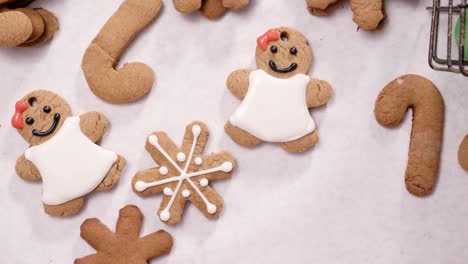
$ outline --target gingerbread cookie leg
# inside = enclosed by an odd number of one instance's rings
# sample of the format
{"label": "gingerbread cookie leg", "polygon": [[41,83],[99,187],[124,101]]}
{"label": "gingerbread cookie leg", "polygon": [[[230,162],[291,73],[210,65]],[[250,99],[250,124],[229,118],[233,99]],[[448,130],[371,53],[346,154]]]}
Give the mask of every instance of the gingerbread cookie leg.
{"label": "gingerbread cookie leg", "polygon": [[461,166],[466,170],[468,170],[468,134],[463,140],[460,146],[458,154],[458,159]]}
{"label": "gingerbread cookie leg", "polygon": [[353,21],[358,24],[360,28],[371,31],[377,29],[377,28],[384,17],[383,12],[383,0],[350,0],[351,7],[353,14]]}
{"label": "gingerbread cookie leg", "polygon": [[224,129],[225,131],[231,138],[234,141],[238,144],[247,147],[253,147],[258,145],[264,142],[253,135],[242,129],[233,125],[229,122],[228,121],[225,125]]}
{"label": "gingerbread cookie leg", "polygon": [[292,153],[299,153],[303,152],[307,150],[318,143],[319,140],[318,133],[315,131],[299,139],[292,141],[288,142],[280,143],[280,146],[285,150]]}
{"label": "gingerbread cookie leg", "polygon": [[83,58],[82,67],[87,81],[93,93],[100,98],[111,103],[126,103],[136,101],[148,93],[151,89],[155,78],[152,69],[148,66],[142,63],[132,63],[126,64],[119,70],[114,69],[121,55],[130,43],[136,36],[140,32],[154,20],[158,15],[162,5],[161,0],[126,0],[106,23],[86,51]]}
{"label": "gingerbread cookie leg", "polygon": [[79,212],[84,204],[84,198],[82,197],[59,205],[48,205],[44,203],[43,202],[44,210],[45,212],[50,215],[59,216],[70,216],[75,214]]}
{"label": "gingerbread cookie leg", "polygon": [[415,75],[405,75],[396,79],[387,85],[381,92],[377,98],[374,111],[376,119],[382,126],[389,127],[394,127],[399,125],[403,119],[408,108],[413,108],[413,124],[412,128],[408,162],[405,178],[406,187],[409,192],[418,196],[424,196],[431,193],[438,177],[442,139],[444,116],[444,102],[442,97],[436,86],[429,80],[421,76]]}

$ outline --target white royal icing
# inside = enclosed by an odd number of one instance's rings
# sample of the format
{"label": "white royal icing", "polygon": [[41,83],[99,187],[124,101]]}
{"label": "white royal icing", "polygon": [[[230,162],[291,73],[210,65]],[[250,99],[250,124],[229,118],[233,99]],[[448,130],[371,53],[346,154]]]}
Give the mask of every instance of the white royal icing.
{"label": "white royal icing", "polygon": [[286,142],[298,139],[310,133],[315,130],[315,124],[310,114],[307,106],[306,97],[307,87],[310,81],[310,77],[303,74],[297,74],[291,78],[285,79],[276,78],[268,74],[262,70],[256,70],[251,73],[249,77],[249,87],[246,96],[240,106],[230,118],[230,123],[246,131],[260,139],[267,142]]}
{"label": "white royal icing", "polygon": [[196,165],[200,165],[204,162],[203,161],[201,157],[196,157],[195,159],[195,163]]}
{"label": "white royal icing", "polygon": [[102,181],[109,171],[117,159],[117,154],[101,147],[92,142],[80,129],[80,116],[75,116],[66,118],[61,128],[52,138],[39,145],[31,147],[25,152],[25,158],[33,163],[39,171],[42,177],[43,186],[42,201],[48,205],[58,205],[86,195],[96,188]]}
{"label": "white royal icing", "polygon": [[[169,188],[164,188],[164,194],[171,196],[170,200],[159,216],[162,221],[168,221],[171,216],[170,211],[184,181],[187,181],[189,184],[201,198],[205,204],[208,213],[212,214],[216,213],[217,209],[215,205],[208,201],[207,197],[205,196],[191,178],[197,176],[204,175],[219,171],[228,172],[232,171],[233,167],[232,163],[227,161],[219,166],[201,171],[189,173],[187,171],[192,161],[195,148],[201,131],[201,127],[195,124],[192,129],[193,140],[189,155],[185,164],[184,168],[181,168],[163,148],[159,143],[156,135],[149,136],[148,140],[150,144],[157,148],[160,153],[164,156],[179,173],[179,175],[158,181],[150,182],[137,181],[135,184],[135,189],[140,192],[144,191],[148,188],[161,185],[172,182],[178,182],[174,191]],[[190,197],[191,193],[189,190],[183,190],[181,194],[184,198]],[[202,179],[206,181],[206,185],[199,184],[203,186],[208,186],[208,180]],[[166,193],[166,189],[172,190],[170,194]],[[176,158],[178,159],[180,153],[178,153]],[[184,161],[185,159],[185,153],[184,155]]]}

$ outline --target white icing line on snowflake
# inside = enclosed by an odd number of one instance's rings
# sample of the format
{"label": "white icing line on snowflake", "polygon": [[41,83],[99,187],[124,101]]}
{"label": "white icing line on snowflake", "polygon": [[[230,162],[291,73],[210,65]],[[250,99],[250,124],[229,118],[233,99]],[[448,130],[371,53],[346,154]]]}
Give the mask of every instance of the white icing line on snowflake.
{"label": "white icing line on snowflake", "polygon": [[[136,181],[135,186],[136,190],[141,192],[148,188],[172,182],[179,181],[174,191],[169,188],[164,188],[164,194],[172,196],[171,197],[170,201],[160,214],[160,219],[163,221],[168,221],[171,216],[169,212],[172,206],[184,180],[188,182],[205,203],[208,213],[213,214],[217,212],[217,207],[213,204],[209,202],[207,198],[193,182],[190,178],[219,171],[228,172],[232,171],[234,165],[230,162],[225,162],[221,165],[217,167],[201,171],[190,173],[186,173],[192,161],[193,155],[201,130],[200,126],[194,125],[192,128],[193,141],[188,158],[183,170],[178,165],[161,146],[156,135],[151,135],[148,139],[149,143],[156,147],[160,152],[171,164],[175,168],[179,171],[180,175],[157,181],[147,183],[142,181]],[[182,190],[182,196],[186,198],[191,194],[189,190]],[[202,179],[199,184],[203,186],[208,186],[208,179]],[[179,152],[176,156],[181,156]],[[176,158],[180,161],[179,157]],[[185,153],[184,155],[184,161],[185,159]]]}

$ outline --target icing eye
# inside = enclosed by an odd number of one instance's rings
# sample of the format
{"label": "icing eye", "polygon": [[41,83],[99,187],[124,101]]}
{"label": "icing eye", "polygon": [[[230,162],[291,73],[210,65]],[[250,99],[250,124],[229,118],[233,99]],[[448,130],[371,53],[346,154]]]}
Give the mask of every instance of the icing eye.
{"label": "icing eye", "polygon": [[274,44],[272,47],[271,45],[270,51],[273,53],[277,53],[278,50],[276,46]]}
{"label": "icing eye", "polygon": [[297,49],[294,47],[293,46],[290,50],[290,52],[292,55],[296,55],[297,53]]}
{"label": "icing eye", "polygon": [[47,105],[43,107],[43,111],[46,113],[50,113],[51,111],[51,110],[50,106]]}
{"label": "icing eye", "polygon": [[28,125],[32,125],[34,123],[34,119],[30,117],[27,117],[25,121]]}

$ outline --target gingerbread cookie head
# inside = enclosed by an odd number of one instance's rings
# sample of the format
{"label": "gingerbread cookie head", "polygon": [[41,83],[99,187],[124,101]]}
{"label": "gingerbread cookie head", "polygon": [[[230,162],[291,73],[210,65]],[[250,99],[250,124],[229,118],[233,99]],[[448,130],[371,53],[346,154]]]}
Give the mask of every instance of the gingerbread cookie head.
{"label": "gingerbread cookie head", "polygon": [[67,102],[55,93],[44,90],[37,90],[28,94],[15,104],[15,112],[12,118],[12,125],[26,141],[33,146],[43,143],[54,136],[56,132],[60,129],[65,119],[71,115],[71,109]]}
{"label": "gingerbread cookie head", "polygon": [[277,78],[289,78],[297,74],[303,74],[307,75],[310,69],[312,62],[312,51],[306,38],[299,32],[290,28],[284,27],[273,29],[271,29],[257,39],[256,58],[256,63],[258,68]]}

